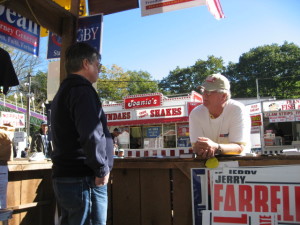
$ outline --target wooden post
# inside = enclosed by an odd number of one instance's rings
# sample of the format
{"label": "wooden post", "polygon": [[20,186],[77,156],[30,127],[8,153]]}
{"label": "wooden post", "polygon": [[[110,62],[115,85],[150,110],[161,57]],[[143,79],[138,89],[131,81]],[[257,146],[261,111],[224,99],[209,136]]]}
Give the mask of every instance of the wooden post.
{"label": "wooden post", "polygon": [[60,82],[61,82],[66,78],[67,74],[65,70],[64,64],[65,62],[65,52],[67,48],[71,45],[76,42],[77,32],[76,34],[77,29],[80,1],[78,0],[71,0],[71,7],[70,11],[74,17],[72,18],[64,18],[62,24],[62,42],[60,66]]}

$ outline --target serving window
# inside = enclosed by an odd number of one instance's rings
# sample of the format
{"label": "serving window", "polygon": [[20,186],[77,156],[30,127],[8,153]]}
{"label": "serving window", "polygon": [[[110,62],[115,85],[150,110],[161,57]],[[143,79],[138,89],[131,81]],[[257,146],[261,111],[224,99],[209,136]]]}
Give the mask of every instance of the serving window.
{"label": "serving window", "polygon": [[140,126],[124,127],[120,127],[122,134],[118,136],[121,148],[140,149],[155,149],[166,148],[187,147],[191,146],[189,135],[189,127],[188,123],[181,123],[177,124],[173,123],[174,124],[164,124],[150,125]]}

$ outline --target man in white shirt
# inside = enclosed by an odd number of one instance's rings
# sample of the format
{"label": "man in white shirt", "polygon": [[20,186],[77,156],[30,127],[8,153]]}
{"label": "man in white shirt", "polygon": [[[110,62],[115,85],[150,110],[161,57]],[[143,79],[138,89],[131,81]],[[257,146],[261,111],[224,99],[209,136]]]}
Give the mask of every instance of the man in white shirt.
{"label": "man in white shirt", "polygon": [[247,112],[245,106],[241,103],[231,99],[230,86],[229,80],[224,76],[220,74],[213,74],[208,76],[201,86],[201,90],[203,98],[203,104],[195,108],[191,113],[189,117],[189,131],[193,150],[199,157],[207,159],[219,154],[230,155],[243,155],[250,152],[250,131],[251,125],[250,120],[250,116]]}

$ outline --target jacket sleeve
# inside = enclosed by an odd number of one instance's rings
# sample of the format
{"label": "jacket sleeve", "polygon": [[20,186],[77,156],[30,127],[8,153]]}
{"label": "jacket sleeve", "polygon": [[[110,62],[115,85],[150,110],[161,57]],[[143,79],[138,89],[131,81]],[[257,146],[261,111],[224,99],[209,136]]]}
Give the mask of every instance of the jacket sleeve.
{"label": "jacket sleeve", "polygon": [[30,148],[30,152],[38,152],[37,145],[38,138],[36,133],[35,135],[34,133],[31,143]]}
{"label": "jacket sleeve", "polygon": [[71,115],[75,123],[76,128],[79,135],[79,140],[82,147],[85,153],[86,157],[85,163],[94,171],[95,176],[99,177],[103,177],[108,174],[110,170],[108,156],[110,155],[108,151],[110,151],[107,145],[107,138],[104,131],[106,129],[100,119],[104,113],[100,105],[98,100],[95,95],[94,91],[92,87],[86,86],[76,87],[71,89],[70,94],[69,104]]}

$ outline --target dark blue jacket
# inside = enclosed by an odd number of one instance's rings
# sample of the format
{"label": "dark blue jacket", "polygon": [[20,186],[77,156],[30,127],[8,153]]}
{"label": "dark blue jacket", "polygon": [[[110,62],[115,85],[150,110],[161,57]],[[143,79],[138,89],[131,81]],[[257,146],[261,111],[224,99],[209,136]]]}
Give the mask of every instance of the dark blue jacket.
{"label": "dark blue jacket", "polygon": [[52,136],[53,146],[52,160],[53,164],[53,177],[71,177],[92,176],[103,177],[109,173],[113,165],[113,145],[111,136],[107,127],[107,121],[98,96],[91,83],[82,76],[74,74],[70,74],[62,83],[51,105],[51,122],[50,127]]}

